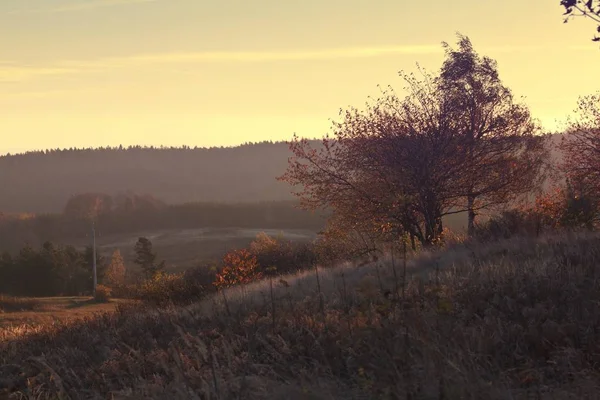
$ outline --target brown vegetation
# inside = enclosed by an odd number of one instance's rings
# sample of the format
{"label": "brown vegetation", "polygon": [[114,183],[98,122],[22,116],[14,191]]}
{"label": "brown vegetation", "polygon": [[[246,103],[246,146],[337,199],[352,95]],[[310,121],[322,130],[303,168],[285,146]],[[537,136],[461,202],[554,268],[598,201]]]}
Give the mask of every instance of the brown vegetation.
{"label": "brown vegetation", "polygon": [[401,73],[407,85],[407,95],[403,100],[391,89],[384,91],[381,98],[367,104],[365,112],[354,108],[342,113],[342,121],[333,125],[332,138],[326,137],[318,149],[307,140],[295,138],[289,146],[293,154],[286,172],[280,179],[300,188],[297,193],[304,208],[314,210],[325,208],[332,211],[333,230],[340,228],[380,240],[394,241],[406,233],[427,247],[443,238],[443,217],[468,211],[470,235],[474,233],[476,212],[508,204],[539,189],[544,179],[544,167],[547,154],[546,137],[541,135],[526,106],[515,102],[509,89],[502,84],[494,61],[475,52],[468,38],[460,36],[458,51],[446,46],[446,58],[439,76],[424,73],[421,79]]}
{"label": "brown vegetation", "polygon": [[39,399],[59,398],[191,398],[249,398],[312,398],[515,399],[534,397],[552,399],[593,398],[600,388],[597,354],[600,340],[595,328],[600,318],[596,305],[600,291],[600,237],[578,235],[573,237],[504,242],[489,246],[464,244],[441,253],[423,254],[406,265],[410,279],[400,283],[394,271],[403,267],[389,262],[360,267],[345,266],[287,277],[270,292],[268,281],[225,290],[224,294],[184,308],[145,310],[125,307],[114,313],[63,326],[51,326],[0,344],[1,389],[7,395],[34,395]]}

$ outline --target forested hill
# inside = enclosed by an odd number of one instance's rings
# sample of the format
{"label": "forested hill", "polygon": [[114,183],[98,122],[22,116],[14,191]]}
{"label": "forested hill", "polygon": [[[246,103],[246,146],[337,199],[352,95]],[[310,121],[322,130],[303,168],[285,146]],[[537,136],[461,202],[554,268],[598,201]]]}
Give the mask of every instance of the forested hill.
{"label": "forested hill", "polygon": [[141,147],[55,150],[0,156],[0,212],[60,212],[71,195],[88,192],[103,193],[114,195],[125,192],[148,193],[168,203],[180,203],[196,201],[230,203],[287,200],[292,198],[289,185],[275,180],[286,170],[288,156],[292,155],[286,143],[263,142],[228,148],[151,148]]}

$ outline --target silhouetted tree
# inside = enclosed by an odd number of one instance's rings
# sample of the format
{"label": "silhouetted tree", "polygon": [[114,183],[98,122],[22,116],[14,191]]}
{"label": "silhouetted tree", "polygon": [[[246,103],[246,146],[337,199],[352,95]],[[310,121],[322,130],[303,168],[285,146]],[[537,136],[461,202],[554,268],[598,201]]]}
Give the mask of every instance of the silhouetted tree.
{"label": "silhouetted tree", "polygon": [[458,106],[458,110],[455,139],[459,141],[459,156],[466,158],[460,175],[463,180],[468,213],[468,234],[473,235],[477,211],[509,203],[520,196],[528,195],[541,186],[545,176],[541,173],[548,154],[545,137],[540,135],[539,128],[533,121],[526,105],[514,103],[511,91],[500,81],[496,61],[486,57],[482,57],[475,51],[469,38],[458,34],[458,48],[454,49],[445,42],[446,58],[442,67],[438,87]]}
{"label": "silhouetted tree", "polygon": [[[565,8],[565,16],[564,22],[567,23],[570,18],[577,16],[584,16],[598,23],[597,32],[600,33],[600,0],[561,0],[560,5]],[[592,40],[596,42],[600,42],[600,37],[595,34]]]}
{"label": "silhouetted tree", "polygon": [[578,102],[578,107],[575,120],[572,121],[569,131],[563,136],[559,147],[562,151],[564,157],[561,168],[567,179],[570,191],[574,193],[573,197],[575,202],[572,207],[583,207],[582,213],[588,217],[580,217],[586,220],[592,220],[592,224],[600,218],[600,173],[600,91],[598,94],[581,97]]}
{"label": "silhouetted tree", "polygon": [[134,263],[138,264],[143,270],[147,277],[153,277],[158,272],[165,268],[165,260],[157,264],[156,261],[157,256],[153,249],[152,242],[148,238],[144,237],[140,237],[137,242],[134,248],[135,255]]}
{"label": "silhouetted tree", "polygon": [[564,154],[564,160],[562,164],[562,168],[568,178],[572,181],[586,186],[595,193],[600,196],[600,92],[594,95],[586,96],[579,98],[575,119],[571,123],[570,129],[563,137],[560,144],[560,148]]}
{"label": "silhouetted tree", "polygon": [[459,179],[463,161],[455,140],[458,110],[456,105],[436,87],[434,78],[424,73],[422,80],[403,74],[409,95],[402,101],[390,88],[363,112],[353,108],[345,112],[341,123],[335,123],[333,129],[334,138],[326,137],[320,149],[313,148],[307,140],[293,139],[290,145],[293,154],[286,173],[280,178],[302,189],[294,194],[300,197],[302,206],[309,209],[330,208],[335,218],[359,229],[368,221],[372,221],[371,227],[380,233],[390,233],[398,238],[406,231],[426,245],[432,244],[443,234],[442,217],[457,212],[454,208],[460,204],[461,192]]}

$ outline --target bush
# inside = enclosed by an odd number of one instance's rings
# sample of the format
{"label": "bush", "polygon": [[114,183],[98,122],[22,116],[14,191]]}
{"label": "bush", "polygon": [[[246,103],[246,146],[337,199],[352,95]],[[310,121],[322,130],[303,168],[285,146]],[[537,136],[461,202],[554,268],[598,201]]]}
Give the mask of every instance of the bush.
{"label": "bush", "polygon": [[170,304],[180,305],[184,305],[192,303],[201,299],[205,294],[204,286],[193,280],[188,280],[190,274],[183,273],[173,274],[158,272],[152,278],[145,281],[135,290],[135,298],[151,304],[162,306]]}
{"label": "bush", "polygon": [[556,187],[536,198],[532,206],[506,211],[482,224],[476,227],[476,236],[478,240],[486,241],[512,237],[517,235],[538,236],[543,233],[561,230],[593,230],[596,226],[599,219],[599,202],[583,188],[571,185],[568,181],[565,187]]}
{"label": "bush", "polygon": [[260,270],[262,274],[267,276],[293,273],[302,270],[313,267],[318,261],[317,249],[314,243],[305,243],[293,242],[280,237],[273,237],[261,232],[251,244],[248,251],[255,256]]}
{"label": "bush", "polygon": [[500,215],[494,216],[484,223],[475,225],[475,236],[478,240],[486,242],[501,239],[506,239],[511,237],[520,235],[531,236],[537,236],[540,232],[542,228],[542,223],[539,215],[529,210],[522,210],[513,209],[513,210],[504,211]]}
{"label": "bush", "polygon": [[239,250],[235,250],[224,256],[223,263],[223,267],[219,273],[217,273],[214,285],[218,288],[230,287],[239,284],[246,284],[262,278],[263,274],[259,269],[258,261],[256,256],[246,249]]}
{"label": "bush", "polygon": [[104,285],[97,285],[94,297],[94,301],[100,303],[105,303],[109,302],[111,297],[112,297],[112,293],[111,288],[108,287]]}

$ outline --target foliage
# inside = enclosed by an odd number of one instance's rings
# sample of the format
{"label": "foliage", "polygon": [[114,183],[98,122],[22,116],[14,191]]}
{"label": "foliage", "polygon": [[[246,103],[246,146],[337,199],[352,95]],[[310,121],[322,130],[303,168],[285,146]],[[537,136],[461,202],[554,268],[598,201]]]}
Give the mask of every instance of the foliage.
{"label": "foliage", "polygon": [[117,288],[121,287],[125,284],[126,274],[126,269],[123,258],[119,250],[117,249],[112,253],[111,261],[106,270],[104,280],[107,285],[112,288]]}
{"label": "foliage", "polygon": [[570,129],[563,137],[559,146],[565,158],[560,167],[568,179],[577,184],[581,188],[585,188],[589,195],[600,197],[600,92],[594,95],[581,97],[578,102],[575,120],[571,121]]}
{"label": "foliage", "polygon": [[[93,284],[92,277],[92,251],[89,247],[80,252],[72,246],[55,246],[52,242],[47,242],[38,250],[28,245],[21,249],[17,255],[13,256],[5,252],[0,259],[0,292],[17,296],[51,296],[62,295],[73,296],[91,292]],[[105,260],[97,254],[97,262],[98,276],[102,279],[106,266]]]}
{"label": "foliage", "polygon": [[243,297],[235,287],[226,292],[230,313],[219,295],[200,305],[161,310],[120,306],[117,312],[63,325],[49,324],[28,335],[9,329],[0,332],[0,397],[22,397],[22,393],[35,393],[38,398],[118,398],[183,399],[194,393],[200,398],[289,399],[293,398],[366,399],[514,399],[537,398],[560,399],[594,399],[600,389],[600,362],[597,349],[600,338],[597,326],[600,315],[600,238],[591,235],[502,242],[461,248],[415,260],[416,274],[407,280],[404,296],[397,300],[383,297],[376,277],[380,275],[383,291],[395,287],[391,264],[328,270],[322,286],[323,309],[319,305],[314,274],[286,277],[289,287],[273,287],[272,307],[265,305],[261,293],[265,287],[248,288]]}
{"label": "foliage", "polygon": [[134,263],[139,265],[142,269],[147,278],[151,278],[165,268],[165,260],[157,264],[156,261],[157,256],[153,249],[152,241],[145,237],[140,237],[136,243],[134,249],[135,255]]}
{"label": "foliage", "polygon": [[474,223],[475,211],[506,203],[530,192],[540,184],[545,149],[544,141],[525,106],[514,103],[510,92],[499,80],[495,62],[475,53],[468,38],[459,35],[459,51],[446,46],[446,58],[440,77],[423,73],[422,80],[402,73],[408,95],[402,100],[391,89],[383,91],[381,97],[367,104],[365,112],[353,108],[341,113],[342,121],[333,125],[333,137],[325,137],[320,148],[313,148],[310,142],[295,137],[289,146],[293,154],[286,172],[280,179],[302,189],[296,193],[304,208],[314,210],[322,208],[332,211],[333,230],[355,231],[370,241],[393,240],[407,233],[422,244],[433,245],[443,233],[442,217],[464,211],[470,211],[470,221]]}
{"label": "foliage", "polygon": [[[565,11],[564,15],[566,16],[564,22],[567,23],[569,19],[578,16],[582,16],[587,17],[598,24],[597,31],[600,34],[600,1],[596,0],[561,0],[560,5],[564,7]],[[595,42],[600,42],[600,36],[595,35],[592,40]]]}
{"label": "foliage", "polygon": [[232,251],[224,256],[222,269],[217,273],[214,285],[219,289],[229,287],[240,284],[245,284],[260,279],[263,274],[259,269],[258,261],[256,256],[246,249]]}
{"label": "foliage", "polygon": [[172,304],[176,304],[183,305],[196,302],[203,298],[205,294],[204,286],[198,281],[190,278],[190,274],[184,273],[172,274],[158,271],[153,277],[144,281],[140,286],[132,288],[135,294],[134,297],[147,303],[162,306]]}
{"label": "foliage", "polygon": [[314,243],[293,242],[282,237],[272,237],[261,231],[249,246],[248,251],[256,257],[259,268],[264,276],[287,274],[313,267],[319,260]]}
{"label": "foliage", "polygon": [[464,186],[468,215],[468,233],[473,234],[475,219],[478,211],[491,209],[511,203],[530,194],[540,188],[545,179],[544,168],[548,158],[548,149],[545,136],[540,135],[540,129],[532,119],[528,108],[523,104],[516,103],[510,90],[500,80],[496,61],[486,57],[482,57],[475,51],[469,38],[458,34],[458,48],[454,49],[444,42],[446,57],[441,70],[439,88],[447,94],[453,103],[457,104],[459,111],[455,135],[459,143],[457,157],[463,157],[465,162],[460,171],[461,181]]}
{"label": "foliage", "polygon": [[66,216],[72,218],[78,218],[85,219],[96,218],[100,215],[109,213],[112,209],[112,197],[108,195],[99,193],[85,193],[70,197],[65,206],[63,213]]}
{"label": "foliage", "polygon": [[562,230],[576,231],[581,229],[590,230],[594,229],[600,216],[600,205],[594,197],[590,197],[583,190],[574,187],[568,180],[564,186],[556,186],[536,197],[533,205],[507,210],[491,218],[483,224],[476,225],[475,236],[480,240],[496,240],[500,238],[508,238],[514,236],[537,236]]}
{"label": "foliage", "polygon": [[98,303],[104,303],[109,302],[111,297],[112,297],[112,292],[111,288],[104,285],[97,285],[96,287],[96,291],[94,297],[94,301]]}

